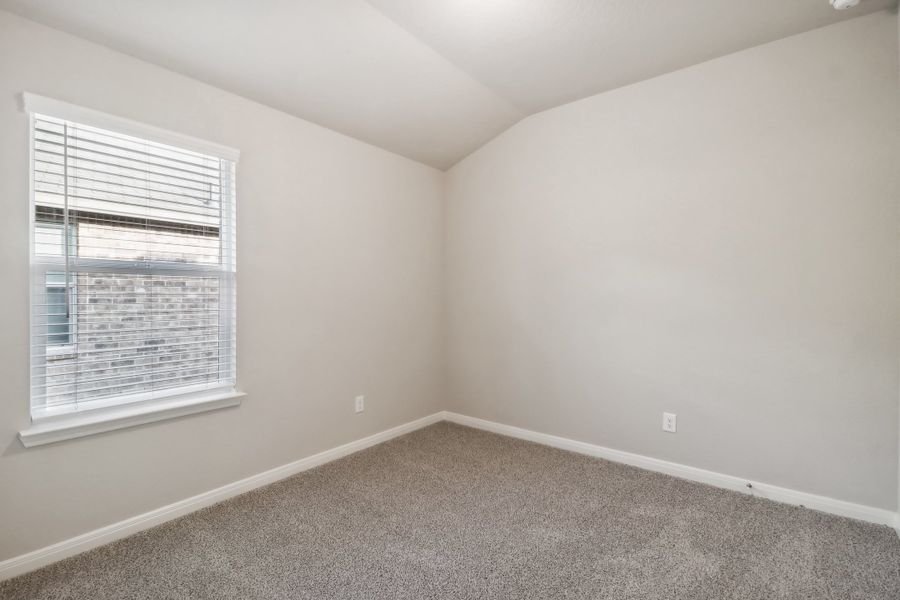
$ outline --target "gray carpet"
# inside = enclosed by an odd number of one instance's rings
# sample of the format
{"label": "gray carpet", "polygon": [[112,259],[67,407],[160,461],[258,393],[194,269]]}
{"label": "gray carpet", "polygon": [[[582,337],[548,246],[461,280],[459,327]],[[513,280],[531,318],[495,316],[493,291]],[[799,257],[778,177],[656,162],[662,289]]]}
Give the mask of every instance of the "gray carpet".
{"label": "gray carpet", "polygon": [[211,599],[519,599],[581,598],[590,599],[900,599],[900,540],[891,529],[834,517],[454,425],[441,423],[0,585],[0,598],[100,600],[182,598]]}

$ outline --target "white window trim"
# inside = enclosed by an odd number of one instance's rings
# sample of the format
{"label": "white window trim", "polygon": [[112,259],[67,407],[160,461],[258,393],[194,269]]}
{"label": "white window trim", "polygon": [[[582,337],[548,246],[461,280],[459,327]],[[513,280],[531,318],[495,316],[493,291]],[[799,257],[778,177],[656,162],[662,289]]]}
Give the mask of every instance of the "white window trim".
{"label": "white window trim", "polygon": [[242,399],[246,394],[229,389],[216,392],[175,396],[149,402],[138,402],[88,410],[81,409],[71,414],[32,419],[31,426],[19,432],[19,438],[24,447],[28,448],[169,419],[240,405]]}
{"label": "white window trim", "polygon": [[146,124],[126,118],[108,114],[24,91],[22,96],[25,113],[36,113],[113,131],[124,134],[139,137],[160,143],[172,145],[238,163],[240,152],[234,148]]}
{"label": "white window trim", "polygon": [[[174,394],[148,393],[84,403],[78,407],[32,408],[30,396],[27,403],[32,425],[18,432],[20,441],[27,448],[199,413],[240,405],[245,393],[237,391],[232,385],[224,383],[218,386],[202,385],[176,389]],[[34,208],[33,155],[31,151],[34,136],[33,114],[42,114],[171,145],[217,157],[231,162],[233,170],[241,154],[236,149],[105,113],[25,92],[22,96],[24,108],[29,120],[28,160],[29,202],[29,257],[32,286],[36,274],[43,274],[50,268],[59,268],[60,260],[36,260],[34,256]],[[118,266],[130,272],[132,267],[151,267],[148,263],[129,265],[117,260],[114,264],[102,264],[110,262],[80,259],[69,263],[79,267],[96,266],[115,272]],[[154,273],[189,274],[194,270],[209,275],[213,269],[192,269],[181,263],[154,263]],[[232,277],[227,302],[234,303],[234,269],[220,268],[221,274]],[[231,201],[227,227],[233,231],[234,225],[235,203]],[[221,236],[223,244],[231,244],[230,231]],[[32,354],[30,334],[27,351]],[[230,179],[223,181],[223,188],[231,184]],[[29,326],[33,321],[29,315]]]}

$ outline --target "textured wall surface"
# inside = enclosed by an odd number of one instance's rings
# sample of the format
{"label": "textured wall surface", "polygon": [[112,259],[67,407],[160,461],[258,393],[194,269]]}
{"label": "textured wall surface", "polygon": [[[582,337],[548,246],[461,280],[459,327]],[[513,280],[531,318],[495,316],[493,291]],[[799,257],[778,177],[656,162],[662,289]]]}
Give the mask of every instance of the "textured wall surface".
{"label": "textured wall surface", "polygon": [[[762,46],[532,116],[450,170],[447,185],[448,354],[450,407],[462,413],[781,486],[892,510],[897,506],[898,386],[900,343],[900,255],[898,251],[900,123],[896,16],[885,11]],[[676,435],[660,431],[663,410],[679,415]]]}
{"label": "textured wall surface", "polygon": [[[0,377],[5,385],[0,409],[0,560],[16,556],[432,413],[442,407],[440,349],[442,174],[438,171],[200,83],[0,11],[0,280],[4,281],[0,325]],[[237,148],[242,152],[237,169],[237,339],[238,387],[248,394],[242,406],[31,449],[23,449],[16,434],[29,424],[28,317],[29,266],[28,121],[18,97],[25,90]],[[353,398],[366,394],[366,412],[354,415]]]}

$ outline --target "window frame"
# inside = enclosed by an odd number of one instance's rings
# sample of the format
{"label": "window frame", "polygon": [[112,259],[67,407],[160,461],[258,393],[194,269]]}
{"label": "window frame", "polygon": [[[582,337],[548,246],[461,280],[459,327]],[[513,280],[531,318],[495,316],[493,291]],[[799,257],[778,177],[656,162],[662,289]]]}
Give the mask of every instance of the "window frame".
{"label": "window frame", "polygon": [[[222,339],[230,340],[230,351],[219,354],[220,365],[230,373],[228,380],[213,384],[188,385],[164,390],[123,395],[55,406],[36,406],[30,390],[28,404],[32,427],[19,433],[25,446],[52,442],[116,428],[238,404],[244,394],[236,391],[236,258],[234,250],[236,210],[235,178],[239,152],[231,148],[100,112],[24,92],[23,103],[28,121],[29,263],[29,381],[36,369],[57,358],[75,355],[74,339],[76,334],[72,332],[72,344],[38,352],[34,350],[35,327],[46,326],[46,315],[35,315],[35,293],[47,294],[46,278],[48,272],[66,272],[66,257],[37,256],[35,252],[36,213],[35,186],[35,117],[42,116],[77,123],[213,156],[220,159],[220,178],[222,206],[219,234],[220,261],[216,264],[204,265],[179,262],[141,260],[135,261],[70,257],[68,263],[72,271],[107,273],[217,277],[219,281],[219,329]],[[63,240],[69,244],[67,231]],[[38,291],[37,282],[44,286]]]}

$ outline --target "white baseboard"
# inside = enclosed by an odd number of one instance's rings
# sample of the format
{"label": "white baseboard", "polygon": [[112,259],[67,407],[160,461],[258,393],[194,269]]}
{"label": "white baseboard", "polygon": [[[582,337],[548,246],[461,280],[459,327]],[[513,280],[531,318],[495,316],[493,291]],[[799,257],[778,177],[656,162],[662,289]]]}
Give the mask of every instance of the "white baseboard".
{"label": "white baseboard", "polygon": [[428,416],[266,471],[200,494],[37,550],[0,562],[0,581],[28,572],[91,549],[103,545],[219,502],[370,447],[443,420],[444,416],[442,411]]}
{"label": "white baseboard", "polygon": [[447,411],[443,411],[249,477],[154,510],[16,557],[0,562],[0,581],[28,572],[122,538],[235,496],[269,484],[443,420],[633,466],[785,503],[799,505],[837,515],[894,527],[900,536],[900,514],[890,511],[756,482],[750,492],[746,487],[748,480],[675,463],[497,423]]}
{"label": "white baseboard", "polygon": [[[798,505],[836,515],[893,527],[900,533],[900,515],[896,512],[821,496],[675,463],[579,441],[537,432],[451,412],[445,410],[444,419],[451,422],[586,455],[596,457],[714,486],[793,505]],[[752,489],[745,486],[752,482]]]}

